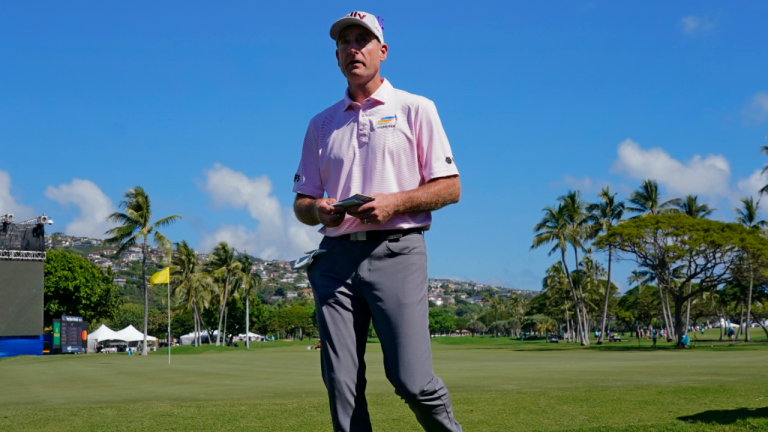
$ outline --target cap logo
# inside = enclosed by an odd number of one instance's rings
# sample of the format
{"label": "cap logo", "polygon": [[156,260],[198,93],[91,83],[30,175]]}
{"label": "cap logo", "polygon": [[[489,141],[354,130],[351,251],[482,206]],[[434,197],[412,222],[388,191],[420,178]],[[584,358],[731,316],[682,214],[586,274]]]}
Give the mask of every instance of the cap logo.
{"label": "cap logo", "polygon": [[358,18],[362,20],[367,16],[366,14],[362,14],[356,11],[354,11],[347,15],[349,17],[354,17]]}

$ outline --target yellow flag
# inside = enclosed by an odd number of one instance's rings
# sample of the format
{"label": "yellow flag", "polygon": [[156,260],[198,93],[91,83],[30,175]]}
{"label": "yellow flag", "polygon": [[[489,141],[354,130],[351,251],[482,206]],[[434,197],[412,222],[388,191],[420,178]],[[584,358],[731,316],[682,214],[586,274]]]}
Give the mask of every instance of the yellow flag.
{"label": "yellow flag", "polygon": [[154,285],[157,284],[164,284],[169,283],[169,267],[166,268],[154,274],[150,278],[150,284]]}

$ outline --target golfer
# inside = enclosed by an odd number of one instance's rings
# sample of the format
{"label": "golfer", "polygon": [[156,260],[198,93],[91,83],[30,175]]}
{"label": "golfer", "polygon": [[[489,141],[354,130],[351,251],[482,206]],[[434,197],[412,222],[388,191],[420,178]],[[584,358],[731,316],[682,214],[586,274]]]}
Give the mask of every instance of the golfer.
{"label": "golfer", "polygon": [[[428,99],[395,89],[388,81],[380,77],[380,63],[387,59],[388,47],[384,42],[383,29],[374,14],[356,11],[338,20],[330,28],[330,36],[335,42],[338,65],[348,84],[343,99],[314,117],[310,122],[305,136],[300,164],[294,179],[295,213],[300,222],[310,225],[323,225],[320,231],[325,236],[319,247],[327,252],[317,256],[308,269],[308,276],[314,291],[322,349],[321,356],[322,375],[328,391],[334,431],[372,431],[365,394],[366,384],[364,354],[371,321],[381,343],[386,376],[426,431],[462,431],[455,419],[446,385],[433,372],[428,324],[427,261],[424,233],[431,224],[431,212],[458,201],[460,196],[459,178],[449,144],[434,104]],[[366,204],[344,209],[331,205],[356,194],[363,194],[376,198]]]}

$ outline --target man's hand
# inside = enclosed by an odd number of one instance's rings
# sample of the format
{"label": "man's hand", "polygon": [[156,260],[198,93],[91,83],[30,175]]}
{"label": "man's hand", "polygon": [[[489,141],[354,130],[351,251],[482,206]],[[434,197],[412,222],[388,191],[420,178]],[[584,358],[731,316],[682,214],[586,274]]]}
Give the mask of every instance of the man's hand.
{"label": "man's hand", "polygon": [[347,213],[354,217],[360,219],[362,224],[369,224],[378,225],[386,223],[394,214],[398,212],[399,206],[399,199],[397,194],[373,194],[374,201],[369,202],[362,205],[347,208]]}
{"label": "man's hand", "polygon": [[338,201],[334,198],[324,198],[315,200],[315,208],[316,216],[320,223],[327,227],[337,227],[344,221],[345,209],[338,207],[334,207],[330,205]]}
{"label": "man's hand", "polygon": [[[415,213],[433,211],[459,201],[461,192],[459,176],[449,176],[435,179],[413,190],[389,194],[372,194],[374,201],[357,206],[347,208],[346,213],[361,220],[361,223],[377,225],[386,223],[395,214]],[[305,224],[313,226],[321,223],[328,227],[337,227],[343,222],[345,209],[330,206],[338,200],[331,198],[316,198],[298,193],[294,202],[294,211],[298,220]]]}
{"label": "man's hand", "polygon": [[298,220],[308,225],[314,226],[322,223],[326,227],[337,227],[343,222],[345,213],[343,208],[332,207],[331,205],[337,201],[335,198],[323,198],[317,199],[307,195],[297,194],[294,204],[294,212]]}

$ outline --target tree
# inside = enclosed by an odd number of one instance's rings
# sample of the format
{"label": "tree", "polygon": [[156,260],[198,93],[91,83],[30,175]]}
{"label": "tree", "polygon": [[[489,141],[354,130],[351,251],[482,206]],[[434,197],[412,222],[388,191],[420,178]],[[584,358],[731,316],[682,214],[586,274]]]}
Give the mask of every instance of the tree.
{"label": "tree", "polygon": [[54,319],[58,318],[63,315],[81,316],[85,320],[93,324],[100,320],[107,321],[112,319],[119,309],[121,302],[119,290],[113,283],[112,278],[97,267],[81,256],[62,251],[48,250],[44,264],[44,326],[51,326]]}
{"label": "tree", "polygon": [[245,279],[242,269],[242,262],[238,261],[236,257],[236,250],[232,248],[225,242],[220,242],[213,250],[211,254],[212,257],[210,265],[213,270],[213,275],[223,282],[223,288],[220,292],[220,305],[218,329],[216,340],[216,346],[220,345],[221,334],[222,330],[222,323],[224,323],[224,329],[226,332],[226,325],[224,322],[226,315],[226,310],[229,293],[230,283],[235,279]]}
{"label": "tree", "polygon": [[467,324],[467,329],[471,334],[474,338],[475,334],[484,332],[486,330],[486,326],[482,323],[478,321],[472,321]]}
{"label": "tree", "polygon": [[[565,216],[568,223],[573,234],[571,242],[573,249],[576,268],[578,270],[579,265],[578,250],[584,250],[583,241],[589,239],[590,235],[589,230],[589,216],[586,210],[587,203],[581,199],[580,193],[577,189],[576,191],[570,191],[557,199],[565,209]],[[578,295],[579,293],[578,301],[576,306],[581,310],[583,322],[582,345],[589,345],[589,325],[587,308],[585,303],[583,287],[580,279],[577,279]]]}
{"label": "tree", "polygon": [[141,186],[137,186],[125,192],[123,200],[119,203],[119,208],[124,209],[124,213],[114,212],[107,217],[108,221],[119,224],[119,226],[105,232],[112,237],[105,239],[105,243],[119,245],[115,255],[119,255],[129,248],[136,245],[138,240],[142,240],[142,279],[144,295],[144,324],[143,328],[144,336],[142,355],[147,355],[147,343],[146,339],[149,315],[148,292],[146,273],[147,242],[150,235],[154,234],[154,242],[163,249],[170,249],[171,243],[159,230],[182,218],[177,215],[171,216],[152,222],[152,210],[150,198]]}
{"label": "tree", "polygon": [[[625,208],[625,203],[616,199],[616,194],[611,194],[609,187],[606,186],[599,194],[601,202],[590,204],[586,209],[590,213],[589,220],[592,224],[593,234],[607,233],[610,228],[622,219]],[[597,344],[602,344],[604,338],[610,294],[613,249],[609,246],[608,251],[608,265],[604,304],[601,320],[601,329]]]}
{"label": "tree", "polygon": [[435,308],[429,309],[429,330],[431,334],[449,334],[454,332],[456,328],[453,316],[443,309]]}
{"label": "tree", "polygon": [[[674,324],[679,346],[682,346],[682,329],[684,325],[682,318],[683,305],[690,298],[695,298],[706,292],[711,291],[733,279],[731,272],[740,256],[747,253],[756,256],[768,256],[768,240],[742,226],[703,219],[694,219],[687,216],[670,214],[637,218],[615,226],[595,241],[597,247],[605,249],[610,245],[653,274],[657,283],[671,297],[675,304]],[[681,267],[687,267],[683,278],[679,278],[677,271]],[[689,282],[695,286],[689,294],[685,289]]]}
{"label": "tree", "polygon": [[632,193],[628,201],[630,205],[625,210],[635,213],[655,215],[677,213],[680,211],[676,208],[681,204],[681,199],[673,199],[662,203],[661,200],[657,182],[655,180],[647,179],[642,183],[638,189]]}
{"label": "tree", "polygon": [[548,254],[551,255],[556,252],[560,252],[560,258],[572,295],[577,318],[577,327],[578,335],[583,344],[583,336],[587,330],[584,325],[585,321],[583,322],[575,287],[566,260],[566,254],[569,243],[581,246],[581,237],[580,233],[574,231],[569,224],[568,219],[566,214],[567,210],[564,205],[560,204],[556,207],[545,207],[543,210],[545,214],[541,221],[535,225],[534,229],[535,235],[531,249],[537,248],[545,244],[554,243],[554,245]]}
{"label": "tree", "polygon": [[199,309],[207,307],[212,293],[215,289],[212,279],[204,270],[194,251],[185,240],[177,244],[176,251],[171,260],[170,279],[174,295],[182,304],[185,309],[192,311],[193,316],[194,338],[196,347],[201,344],[201,319]]}
{"label": "tree", "polygon": [[557,329],[557,325],[554,320],[547,317],[542,317],[542,319],[538,320],[535,325],[535,330],[541,334],[546,337],[547,335],[556,331]]}
{"label": "tree", "polygon": [[[648,270],[641,271],[634,269],[628,278],[629,285],[636,284],[641,290],[651,283],[655,281],[655,274]],[[666,330],[669,335],[668,339],[670,341],[673,333],[674,335],[670,309],[665,301],[664,293],[661,286],[657,286],[663,322]]]}
{"label": "tree", "polygon": [[566,339],[569,343],[572,339],[571,322],[568,305],[568,282],[564,271],[562,262],[557,262],[547,269],[546,274],[542,282],[542,293],[531,301],[532,305],[535,300],[541,296],[547,296],[542,303],[548,310],[540,309],[534,313],[544,313],[551,316],[555,316],[564,313],[564,319],[566,327]]}
{"label": "tree", "polygon": [[[752,197],[748,197],[741,200],[743,208],[734,208],[734,212],[738,215],[735,220],[736,222],[749,229],[758,231],[768,227],[768,223],[764,220],[758,220],[759,200],[755,203]],[[752,298],[755,274],[757,265],[753,262],[755,257],[746,256],[744,266],[749,278],[749,284],[747,304],[747,324],[745,328],[745,341],[750,342],[749,327],[749,322],[751,314]]]}
{"label": "tree", "polygon": [[698,196],[694,195],[687,195],[684,199],[679,201],[676,205],[681,213],[694,218],[707,218],[717,209],[711,208],[706,204],[698,202]]}
{"label": "tree", "polygon": [[617,314],[619,319],[627,326],[636,330],[640,327],[650,327],[657,316],[660,306],[659,300],[651,288],[655,288],[640,284],[630,289],[619,299],[618,306],[619,310]]}
{"label": "tree", "polygon": [[[687,195],[684,199],[679,202],[677,206],[681,213],[694,218],[708,218],[716,209],[711,208],[706,204],[700,204],[698,201],[698,196],[694,195]],[[686,333],[690,325],[690,317],[691,299],[689,299],[686,306]],[[689,286],[689,292],[691,287]]]}
{"label": "tree", "polygon": [[250,332],[250,324],[249,320],[250,316],[250,298],[261,283],[261,277],[258,273],[254,273],[251,271],[253,264],[247,254],[239,259],[243,270],[241,275],[236,281],[234,292],[238,293],[241,297],[245,299],[245,315],[246,319],[245,324],[246,344],[246,348],[250,348],[250,338],[247,333]]}
{"label": "tree", "polygon": [[[768,193],[768,184],[767,184],[758,192],[762,195]],[[761,149],[761,153],[766,154],[768,154],[768,146],[762,146]],[[768,165],[766,165],[763,170],[761,174],[765,174],[768,170]]]}

